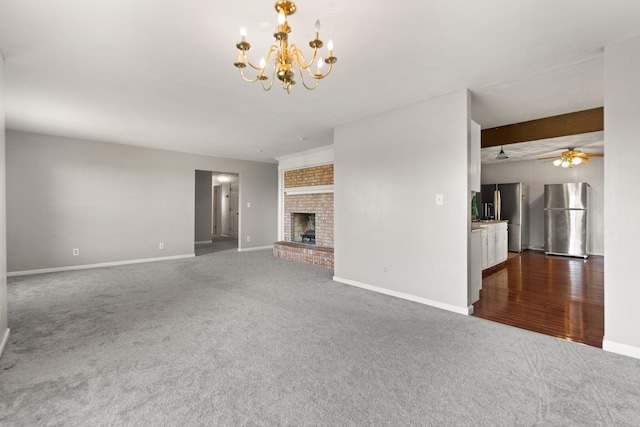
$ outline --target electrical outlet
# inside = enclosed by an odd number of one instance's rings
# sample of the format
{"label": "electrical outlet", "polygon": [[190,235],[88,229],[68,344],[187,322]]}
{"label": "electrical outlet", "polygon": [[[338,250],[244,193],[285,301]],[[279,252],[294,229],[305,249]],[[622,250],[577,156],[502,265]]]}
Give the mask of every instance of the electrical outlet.
{"label": "electrical outlet", "polygon": [[78,256],[79,254],[79,248],[74,248],[73,251],[73,256]]}
{"label": "electrical outlet", "polygon": [[388,271],[388,267],[386,266],[384,266],[384,272],[387,273]]}
{"label": "electrical outlet", "polygon": [[251,241],[251,237],[249,236],[248,235],[246,239],[248,243],[249,242]]}
{"label": "electrical outlet", "polygon": [[247,208],[251,208],[251,202],[247,202]]}
{"label": "electrical outlet", "polygon": [[164,249],[164,243],[159,243],[159,248],[160,250]]}

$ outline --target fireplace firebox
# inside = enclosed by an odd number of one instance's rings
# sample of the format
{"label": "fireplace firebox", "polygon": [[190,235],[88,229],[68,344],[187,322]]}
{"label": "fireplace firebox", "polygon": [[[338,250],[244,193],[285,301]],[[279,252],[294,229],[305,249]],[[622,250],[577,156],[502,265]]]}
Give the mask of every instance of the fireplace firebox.
{"label": "fireplace firebox", "polygon": [[315,217],[315,213],[293,213],[292,228],[293,226],[292,241],[306,244],[315,245],[316,241]]}

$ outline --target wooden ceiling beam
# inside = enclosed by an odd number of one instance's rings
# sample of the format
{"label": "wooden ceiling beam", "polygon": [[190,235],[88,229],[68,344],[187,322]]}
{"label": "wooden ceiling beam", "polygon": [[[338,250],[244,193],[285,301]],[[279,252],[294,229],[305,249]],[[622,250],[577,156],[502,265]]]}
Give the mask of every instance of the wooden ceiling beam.
{"label": "wooden ceiling beam", "polygon": [[545,139],[592,132],[602,131],[604,128],[604,108],[601,107],[592,109],[576,112],[540,119],[482,130],[481,134],[481,144],[482,148],[506,145],[515,143]]}

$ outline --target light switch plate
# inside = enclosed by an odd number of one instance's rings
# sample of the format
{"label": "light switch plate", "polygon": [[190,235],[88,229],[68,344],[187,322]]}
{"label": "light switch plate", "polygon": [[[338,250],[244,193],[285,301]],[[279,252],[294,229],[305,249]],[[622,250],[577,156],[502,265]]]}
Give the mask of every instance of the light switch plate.
{"label": "light switch plate", "polygon": [[436,205],[444,205],[443,194],[436,194]]}

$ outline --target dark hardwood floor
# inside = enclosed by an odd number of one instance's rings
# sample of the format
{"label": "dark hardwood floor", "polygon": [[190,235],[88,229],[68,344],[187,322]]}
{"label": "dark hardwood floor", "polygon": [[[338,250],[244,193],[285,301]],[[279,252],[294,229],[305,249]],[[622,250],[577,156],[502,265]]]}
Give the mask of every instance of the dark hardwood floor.
{"label": "dark hardwood floor", "polygon": [[474,304],[474,316],[525,329],[601,348],[604,332],[604,257],[592,256],[586,259],[546,255],[542,252],[534,251],[526,251],[500,265],[484,271],[479,301]]}

